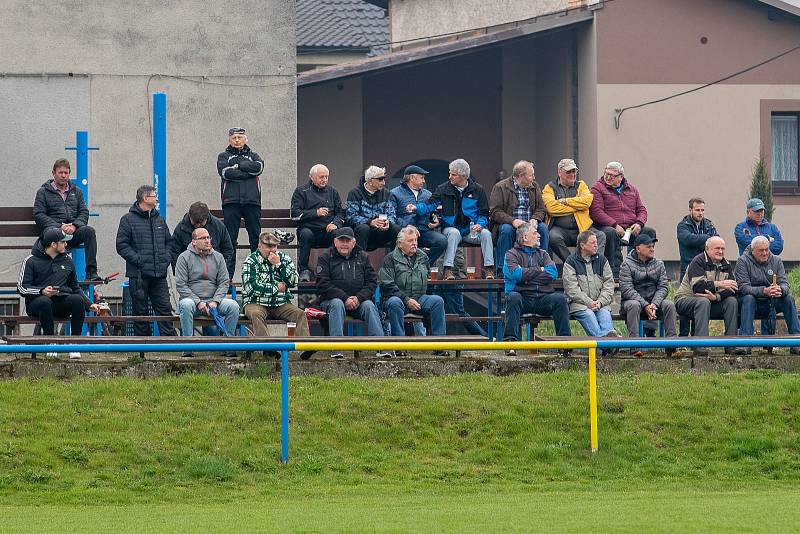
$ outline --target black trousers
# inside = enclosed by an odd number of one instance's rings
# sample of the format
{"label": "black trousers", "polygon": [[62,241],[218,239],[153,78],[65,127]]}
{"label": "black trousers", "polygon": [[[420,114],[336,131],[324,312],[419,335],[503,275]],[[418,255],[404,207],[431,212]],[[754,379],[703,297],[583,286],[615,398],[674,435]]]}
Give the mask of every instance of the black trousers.
{"label": "black trousers", "polygon": [[309,262],[310,252],[312,248],[327,248],[331,246],[333,242],[333,232],[327,232],[324,228],[316,231],[306,227],[297,229],[298,249],[298,262],[299,272],[301,273],[305,270],[309,270]]}
{"label": "black trousers", "polygon": [[261,210],[260,206],[248,204],[241,204],[236,203],[223,205],[223,212],[224,224],[230,236],[233,247],[235,252],[237,247],[240,228],[242,217],[245,221],[245,227],[248,234],[249,246],[251,252],[255,251],[258,246],[258,238],[261,231],[260,216],[261,218]]}
{"label": "black trousers", "polygon": [[[130,277],[129,282],[129,292],[131,300],[133,315],[140,316],[148,315],[148,300],[152,308],[154,314],[162,316],[172,315],[173,311],[171,307],[169,290],[166,277]],[[139,336],[152,336],[151,322],[134,322],[134,335]],[[160,336],[175,336],[176,332],[172,322],[158,321]]]}
{"label": "black trousers", "polygon": [[[622,255],[621,246],[622,248],[621,238],[612,227],[600,227],[594,226],[605,234],[606,238],[604,255],[609,261],[615,278],[618,278],[621,264],[624,259]],[[655,239],[656,235],[655,229],[646,226],[642,228],[640,233],[649,235]],[[628,251],[632,250],[633,239],[632,235]]]}
{"label": "black trousers", "polygon": [[390,223],[388,230],[379,230],[372,227],[367,224],[358,225],[353,228],[357,244],[362,250],[371,251],[383,246],[394,248],[397,236],[401,228],[396,224]]}
{"label": "black trousers", "polygon": [[86,263],[86,274],[97,273],[97,243],[95,229],[88,225],[77,228],[73,234],[73,238],[68,243],[69,250],[76,248],[82,244],[84,248]]}
{"label": "black trousers", "polygon": [[70,318],[71,336],[81,336],[85,315],[85,304],[81,295],[71,294],[69,295],[48,297],[43,295],[34,298],[26,307],[27,316],[38,318],[44,335],[55,335],[54,318]]}

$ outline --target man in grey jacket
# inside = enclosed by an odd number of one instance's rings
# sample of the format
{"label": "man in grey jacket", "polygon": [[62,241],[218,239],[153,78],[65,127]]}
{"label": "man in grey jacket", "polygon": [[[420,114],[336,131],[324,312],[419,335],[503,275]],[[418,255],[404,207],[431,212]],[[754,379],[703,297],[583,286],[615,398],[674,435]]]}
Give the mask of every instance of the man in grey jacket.
{"label": "man in grey jacket", "polygon": [[[645,233],[640,233],[634,242],[634,248],[621,265],[619,280],[623,312],[630,337],[639,337],[639,323],[641,319],[650,320],[663,319],[666,337],[676,337],[676,311],[674,303],[666,298],[668,291],[668,279],[663,261],[655,258],[655,244],[658,240]],[[676,349],[666,349],[667,356],[673,354]],[[641,351],[633,349],[632,353],[637,356],[641,356]]]}
{"label": "man in grey jacket", "polygon": [[619,333],[614,329],[610,308],[613,299],[614,287],[614,279],[610,264],[606,258],[598,253],[599,246],[596,234],[588,230],[580,233],[577,238],[578,247],[575,253],[567,257],[563,269],[563,279],[564,293],[568,301],[570,314],[579,322],[589,336],[596,337],[609,336],[620,337]]}
{"label": "man in grey jacket", "polygon": [[[212,248],[210,235],[207,229],[201,227],[192,231],[192,241],[184,252],[179,255],[176,264],[175,273],[177,290],[180,297],[179,308],[182,336],[193,336],[193,318],[202,315],[211,316],[214,309],[225,321],[225,329],[229,335],[234,335],[239,317],[239,306],[237,302],[226,297],[229,287],[228,271],[223,255]],[[183,356],[192,356],[187,351]]]}
{"label": "man in grey jacket", "polygon": [[[739,291],[740,325],[739,333],[743,336],[753,336],[753,321],[757,316],[765,319],[767,323],[762,322],[762,334],[775,334],[775,313],[783,312],[789,334],[795,335],[800,334],[800,329],[795,302],[790,290],[782,259],[770,252],[770,242],[766,236],[756,236],[738,259],[735,270],[735,276]],[[791,347],[790,352],[794,354],[800,354],[800,347]]]}

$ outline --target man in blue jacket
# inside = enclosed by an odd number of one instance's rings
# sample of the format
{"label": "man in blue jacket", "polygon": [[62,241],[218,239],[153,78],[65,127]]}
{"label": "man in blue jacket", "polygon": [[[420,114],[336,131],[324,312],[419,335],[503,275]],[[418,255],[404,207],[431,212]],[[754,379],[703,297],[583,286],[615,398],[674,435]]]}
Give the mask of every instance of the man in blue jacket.
{"label": "man in blue jacket", "polygon": [[417,245],[431,249],[428,255],[430,264],[433,265],[445,250],[447,245],[447,239],[436,230],[440,225],[438,213],[433,212],[429,215],[421,215],[413,210],[408,212],[408,205],[420,202],[425,202],[431,198],[432,193],[425,188],[425,177],[429,172],[414,164],[406,168],[404,172],[403,183],[390,191],[390,199],[394,204],[398,223],[401,228],[411,225],[417,228],[420,233]]}
{"label": "man in blue jacket", "polygon": [[346,203],[346,223],[353,229],[358,247],[365,251],[374,250],[382,246],[391,247],[395,244],[400,227],[397,223],[394,205],[386,188],[386,169],[372,165],[366,169],[363,177],[358,186],[354,188],[349,192]]}
{"label": "man in blue jacket", "polygon": [[[517,228],[516,246],[506,253],[503,271],[505,282],[506,304],[506,313],[503,337],[504,341],[518,341],[521,336],[521,314],[526,313],[534,313],[540,315],[552,315],[557,336],[570,336],[569,308],[564,293],[555,292],[552,282],[557,278],[557,268],[547,252],[539,247],[540,237],[536,227],[530,223],[525,223]],[[507,355],[515,355],[515,350],[508,350]]]}
{"label": "man in blue jacket", "polygon": [[739,250],[740,256],[744,254],[745,250],[750,244],[754,237],[761,235],[766,237],[769,242],[769,251],[775,255],[781,255],[783,248],[783,240],[780,232],[777,226],[765,219],[765,206],[763,200],[756,198],[752,198],[746,203],[747,213],[747,218],[742,222],[736,225],[735,230],[735,237]]}
{"label": "man in blue jacket", "polygon": [[438,186],[435,192],[427,202],[410,203],[407,207],[407,212],[427,216],[440,209],[444,235],[447,240],[447,246],[444,256],[444,268],[443,279],[454,280],[453,266],[456,250],[461,241],[474,244],[480,243],[483,258],[485,278],[494,278],[494,250],[491,233],[488,229],[489,207],[485,191],[475,180],[470,178],[470,166],[464,159],[456,159],[449,164],[449,181]]}

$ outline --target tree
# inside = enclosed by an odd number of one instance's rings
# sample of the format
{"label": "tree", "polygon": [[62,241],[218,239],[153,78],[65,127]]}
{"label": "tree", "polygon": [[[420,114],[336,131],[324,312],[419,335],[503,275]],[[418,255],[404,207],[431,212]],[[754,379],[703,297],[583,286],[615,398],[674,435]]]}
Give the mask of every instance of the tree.
{"label": "tree", "polygon": [[749,198],[759,198],[764,202],[765,208],[765,219],[771,221],[774,208],[773,203],[772,183],[767,170],[763,155],[760,155],[753,168],[751,185]]}

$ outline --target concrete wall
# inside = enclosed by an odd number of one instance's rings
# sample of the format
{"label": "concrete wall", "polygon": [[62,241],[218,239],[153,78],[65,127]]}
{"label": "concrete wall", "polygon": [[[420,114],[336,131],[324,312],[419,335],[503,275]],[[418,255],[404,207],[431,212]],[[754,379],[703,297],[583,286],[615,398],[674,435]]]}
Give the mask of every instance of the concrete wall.
{"label": "concrete wall", "polygon": [[596,24],[590,24],[576,30],[578,62],[578,139],[579,153],[576,161],[579,167],[580,178],[591,184],[600,173],[597,150],[598,139],[597,134],[597,39]]}
{"label": "concrete wall", "polygon": [[298,92],[298,154],[297,185],[307,182],[309,169],[316,163],[324,163],[329,167],[331,174],[331,183],[339,192],[344,203],[348,191],[355,185],[364,168],[363,147],[363,125],[362,82],[360,78],[300,88]]}
{"label": "concrete wall", "polygon": [[536,68],[537,51],[536,40],[527,40],[522,42],[507,44],[502,49],[502,79],[503,83],[502,102],[502,159],[503,167],[510,173],[515,162],[524,159],[537,163],[536,129],[537,119],[537,79],[540,74]]}
{"label": "concrete wall", "polygon": [[[74,143],[74,130],[89,129],[91,143],[102,149],[90,154],[91,208],[102,215],[91,222],[98,227],[101,273],[122,270],[123,262],[116,255],[114,241],[118,220],[134,200],[135,187],[152,181],[152,153],[148,109],[152,92],[163,91],[168,94],[168,222],[172,228],[193,201],[202,199],[213,208],[219,207],[219,181],[215,166],[216,155],[227,146],[227,129],[235,124],[247,128],[252,148],[265,158],[263,203],[265,207],[286,207],[296,180],[296,117],[294,3],[290,0],[246,0],[238,3],[193,0],[177,3],[152,0],[134,3],[117,0],[58,3],[41,0],[6,0],[0,30],[4,53],[0,57],[0,71],[7,74],[0,84],[3,119],[20,127],[0,132],[0,157],[11,166],[17,185],[0,193],[0,203],[7,205],[31,205],[36,188],[45,180],[55,159],[66,156],[74,162],[74,154],[64,152],[64,146]],[[16,273],[20,260],[4,255],[2,274]],[[20,157],[21,144],[35,147],[34,157]],[[44,73],[56,74],[45,78],[28,76]],[[71,78],[58,75],[71,72],[81,75]],[[158,73],[191,78],[158,77]]]}
{"label": "concrete wall", "polygon": [[[759,153],[760,133],[760,103],[763,98],[788,99],[800,96],[800,85],[765,86],[757,85],[722,85],[649,107],[624,113],[620,129],[615,131],[613,123],[614,108],[657,98],[693,87],[685,85],[618,85],[604,84],[598,86],[598,153],[601,166],[611,160],[621,161],[625,167],[626,175],[639,189],[649,212],[649,224],[659,232],[658,255],[664,259],[678,260],[675,225],[688,211],[688,199],[698,195],[706,200],[706,215],[715,222],[721,235],[727,241],[730,257],[737,254],[733,238],[733,227],[744,218],[753,165]],[[800,243],[791,237],[791,229],[800,226],[800,210],[791,205],[777,205],[773,218],[786,236],[783,259],[795,261],[800,259]],[[588,179],[590,185],[596,180]]]}
{"label": "concrete wall", "polygon": [[480,0],[390,0],[390,14],[391,36],[393,42],[419,38],[446,33],[463,31],[528,19],[541,15],[567,9],[569,2],[565,0],[496,0],[492,1]]}

